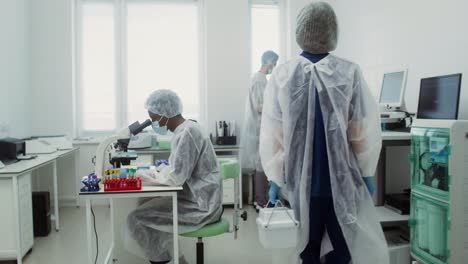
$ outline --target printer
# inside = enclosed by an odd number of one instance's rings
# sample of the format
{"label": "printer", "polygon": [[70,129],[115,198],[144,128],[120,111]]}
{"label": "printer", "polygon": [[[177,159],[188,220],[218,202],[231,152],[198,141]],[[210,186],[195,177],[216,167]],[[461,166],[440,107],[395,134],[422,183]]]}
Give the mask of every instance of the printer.
{"label": "printer", "polygon": [[18,160],[17,156],[21,156],[26,154],[26,148],[25,141],[20,139],[10,138],[2,138],[4,139],[0,139],[0,161],[1,161],[6,165],[16,162]]}

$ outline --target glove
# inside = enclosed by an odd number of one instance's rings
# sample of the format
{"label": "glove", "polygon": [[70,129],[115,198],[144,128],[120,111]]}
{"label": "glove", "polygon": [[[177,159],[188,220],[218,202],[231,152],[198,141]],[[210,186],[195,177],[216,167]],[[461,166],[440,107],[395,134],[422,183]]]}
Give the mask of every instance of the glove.
{"label": "glove", "polygon": [[373,180],[372,181],[372,176],[368,176],[366,177],[362,177],[370,194],[371,194],[372,197],[373,195],[375,190]]}
{"label": "glove", "polygon": [[277,203],[278,199],[278,195],[280,188],[275,182],[271,181],[270,183],[269,194],[269,203],[273,205],[275,205]]}
{"label": "glove", "polygon": [[156,172],[155,170],[147,169],[138,169],[135,174],[136,177],[140,177],[142,180],[142,185],[147,186],[161,185],[156,180]]}
{"label": "glove", "polygon": [[167,165],[164,163],[161,164],[157,166],[156,167],[156,171],[159,172],[163,171],[164,169],[165,168],[170,166],[168,165]]}
{"label": "glove", "polygon": [[157,167],[163,164],[168,165],[169,165],[169,161],[167,160],[156,160],[155,162],[155,166]]}

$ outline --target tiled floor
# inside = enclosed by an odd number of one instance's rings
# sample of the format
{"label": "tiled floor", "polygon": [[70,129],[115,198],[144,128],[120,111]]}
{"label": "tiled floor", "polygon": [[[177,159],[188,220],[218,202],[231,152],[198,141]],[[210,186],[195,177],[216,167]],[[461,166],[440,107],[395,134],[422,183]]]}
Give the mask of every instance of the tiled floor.
{"label": "tiled floor", "polygon": [[[28,264],[81,264],[86,263],[87,253],[86,237],[85,214],[84,207],[80,208],[61,208],[61,228],[60,232],[52,231],[48,237],[42,238],[36,238],[32,252],[25,257],[23,263]],[[246,222],[241,222],[237,240],[234,240],[233,234],[225,234],[221,236],[209,238],[205,239],[205,264],[238,264],[253,263],[257,264],[268,263],[282,264],[288,263],[290,251],[280,250],[267,250],[263,248],[259,242],[256,223],[255,224],[256,215],[255,211],[249,206],[247,206],[248,218]],[[97,263],[103,263],[104,257],[104,253],[107,249],[109,245],[108,239],[110,235],[107,224],[109,220],[109,209],[105,206],[95,207],[97,229],[99,237],[100,255]],[[180,243],[181,251],[189,263],[195,263],[195,239],[180,238]],[[227,219],[232,219],[232,210],[226,210],[224,214]],[[130,264],[139,263],[141,260],[137,260]]]}

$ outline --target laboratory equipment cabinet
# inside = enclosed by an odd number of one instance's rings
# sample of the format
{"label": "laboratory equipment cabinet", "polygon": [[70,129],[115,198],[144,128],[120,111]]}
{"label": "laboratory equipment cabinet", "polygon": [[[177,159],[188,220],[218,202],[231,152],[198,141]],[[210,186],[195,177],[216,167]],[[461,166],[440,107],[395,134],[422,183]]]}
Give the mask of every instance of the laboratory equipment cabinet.
{"label": "laboratory equipment cabinet", "polygon": [[8,260],[22,258],[32,248],[34,240],[32,205],[31,180],[31,172],[27,172],[13,177],[0,177],[1,184],[0,185],[0,209],[1,213],[0,224],[0,260]]}
{"label": "laboratory equipment cabinet", "polygon": [[417,119],[413,125],[411,132],[411,151],[410,155],[411,183],[411,213],[409,223],[410,227],[411,251],[412,257],[423,263],[430,264],[456,264],[467,263],[468,255],[468,121],[442,120],[425,120]]}

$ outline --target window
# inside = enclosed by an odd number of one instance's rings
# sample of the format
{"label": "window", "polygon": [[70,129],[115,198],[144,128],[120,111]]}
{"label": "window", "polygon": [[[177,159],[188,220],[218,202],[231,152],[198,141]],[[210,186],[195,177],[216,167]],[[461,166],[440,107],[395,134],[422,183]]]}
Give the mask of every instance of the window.
{"label": "window", "polygon": [[171,89],[178,93],[184,105],[184,116],[193,119],[201,118],[200,96],[199,47],[199,20],[197,3],[193,0],[179,0],[175,1],[159,0],[78,0],[77,23],[77,52],[78,63],[77,72],[77,100],[78,134],[82,135],[112,132],[137,120],[142,121],[148,118],[144,105],[145,98],[153,91],[159,89]]}
{"label": "window", "polygon": [[106,3],[92,3],[83,6],[83,22],[82,27],[83,31],[82,46],[81,91],[82,99],[81,101],[83,122],[82,125],[84,130],[107,130],[116,128],[117,124],[116,115],[116,93],[115,54],[114,35],[113,5]]}
{"label": "window", "polygon": [[263,53],[268,50],[271,50],[280,55],[280,9],[277,1],[271,0],[264,0],[262,1],[254,1],[251,6],[251,43],[252,47],[251,56],[251,66],[252,72],[258,71],[261,65],[261,57]]}

